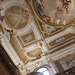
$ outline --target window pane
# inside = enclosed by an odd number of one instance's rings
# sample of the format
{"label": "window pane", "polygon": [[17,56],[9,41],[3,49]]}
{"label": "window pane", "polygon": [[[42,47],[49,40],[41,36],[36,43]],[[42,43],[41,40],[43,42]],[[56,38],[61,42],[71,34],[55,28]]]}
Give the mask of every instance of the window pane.
{"label": "window pane", "polygon": [[38,72],[42,72],[48,70],[45,68],[41,68],[36,71]]}
{"label": "window pane", "polygon": [[42,73],[45,75],[50,75],[49,72],[50,71],[46,71]]}
{"label": "window pane", "polygon": [[40,72],[44,74],[45,75],[50,75],[50,71],[45,67],[38,69],[37,72]]}

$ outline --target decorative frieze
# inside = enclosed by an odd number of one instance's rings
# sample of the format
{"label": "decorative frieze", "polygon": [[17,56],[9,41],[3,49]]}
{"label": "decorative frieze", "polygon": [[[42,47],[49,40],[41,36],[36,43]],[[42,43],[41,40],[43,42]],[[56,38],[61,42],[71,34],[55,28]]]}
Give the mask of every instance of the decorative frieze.
{"label": "decorative frieze", "polygon": [[75,37],[75,34],[70,33],[68,34],[67,34],[54,40],[48,44],[51,46],[57,45],[61,43],[74,37]]}

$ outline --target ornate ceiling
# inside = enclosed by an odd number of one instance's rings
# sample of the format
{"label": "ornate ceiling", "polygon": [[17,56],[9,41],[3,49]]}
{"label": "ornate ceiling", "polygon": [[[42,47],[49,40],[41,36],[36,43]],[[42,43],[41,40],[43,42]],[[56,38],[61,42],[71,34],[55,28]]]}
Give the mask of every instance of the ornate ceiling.
{"label": "ornate ceiling", "polygon": [[28,73],[32,71],[37,67],[39,67],[42,65],[48,65],[50,68],[51,66],[52,74],[55,74],[56,72],[52,65],[52,60],[53,62],[57,60],[59,58],[63,59],[62,58],[60,55],[61,52],[61,55],[66,57],[68,55],[64,54],[65,52],[68,54],[67,52],[70,52],[71,49],[66,47],[69,47],[71,44],[74,49],[72,50],[75,50],[74,44],[75,40],[74,41],[75,35],[75,9],[75,0],[0,0],[0,35],[1,43],[10,57],[19,69],[20,69],[21,73]]}
{"label": "ornate ceiling", "polygon": [[74,5],[75,1],[75,0],[70,1],[72,0],[55,0],[57,1],[53,0],[48,0],[50,1],[44,0],[46,1],[42,0],[41,1],[39,0],[30,0],[32,1],[28,0],[30,5],[31,6],[34,13],[36,17],[38,23],[41,29],[41,31],[44,37],[46,37],[46,36],[54,34],[58,32],[71,25],[75,24],[75,14],[74,16],[75,11],[74,9],[75,7],[75,3]]}

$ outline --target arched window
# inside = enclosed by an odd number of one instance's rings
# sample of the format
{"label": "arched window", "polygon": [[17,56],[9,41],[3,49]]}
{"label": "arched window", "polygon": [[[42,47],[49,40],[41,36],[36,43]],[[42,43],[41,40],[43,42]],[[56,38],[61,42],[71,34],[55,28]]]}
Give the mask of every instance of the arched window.
{"label": "arched window", "polygon": [[46,67],[42,67],[38,69],[37,68],[37,72],[39,72],[43,74],[44,75],[51,75],[49,69]]}

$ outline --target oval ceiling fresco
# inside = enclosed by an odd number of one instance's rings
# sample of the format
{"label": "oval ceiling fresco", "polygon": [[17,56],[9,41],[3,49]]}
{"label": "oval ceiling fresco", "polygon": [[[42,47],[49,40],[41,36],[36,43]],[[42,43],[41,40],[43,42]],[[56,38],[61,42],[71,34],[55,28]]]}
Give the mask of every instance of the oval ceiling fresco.
{"label": "oval ceiling fresco", "polygon": [[50,24],[51,25],[66,25],[74,22],[72,21],[75,20],[75,0],[32,0],[34,7],[34,8],[36,12],[40,18],[41,19],[46,23]]}

